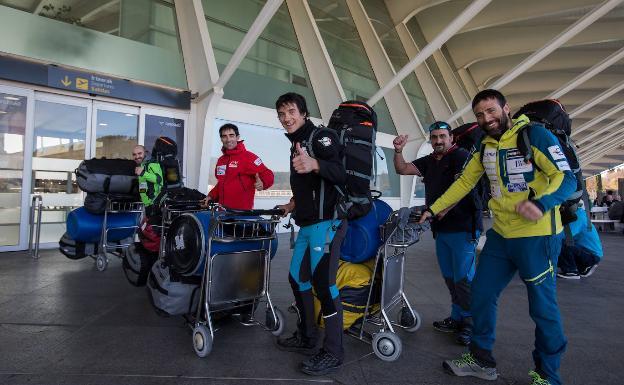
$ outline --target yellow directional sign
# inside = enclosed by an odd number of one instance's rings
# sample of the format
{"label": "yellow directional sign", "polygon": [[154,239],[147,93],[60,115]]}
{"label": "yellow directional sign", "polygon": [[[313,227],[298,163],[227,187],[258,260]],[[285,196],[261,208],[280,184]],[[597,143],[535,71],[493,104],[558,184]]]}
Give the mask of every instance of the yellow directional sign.
{"label": "yellow directional sign", "polygon": [[79,77],[76,77],[76,88],[79,89],[87,91],[89,90],[89,84],[88,79],[83,78]]}
{"label": "yellow directional sign", "polygon": [[69,87],[72,83],[72,81],[68,78],[67,74],[62,80],[61,78],[61,82],[65,87]]}

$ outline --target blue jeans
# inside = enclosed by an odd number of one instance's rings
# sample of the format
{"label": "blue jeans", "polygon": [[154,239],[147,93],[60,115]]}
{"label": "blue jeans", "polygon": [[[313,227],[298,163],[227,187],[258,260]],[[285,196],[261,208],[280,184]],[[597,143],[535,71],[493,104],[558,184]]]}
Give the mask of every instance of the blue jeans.
{"label": "blue jeans", "polygon": [[[475,272],[475,255],[477,242],[473,241],[472,233],[466,232],[437,232],[435,240],[436,242],[436,252],[439,266],[443,277],[451,295],[452,304],[451,307],[451,318],[457,321],[462,321],[463,318],[470,317],[471,285]],[[479,237],[478,230],[475,238]]]}
{"label": "blue jeans", "polygon": [[556,276],[555,271],[562,242],[562,234],[555,235],[505,239],[493,230],[488,230],[486,243],[480,255],[476,273],[472,286],[472,297],[471,308],[473,315],[474,326],[470,350],[479,361],[488,366],[496,366],[495,361],[491,354],[495,339],[497,302],[502,290],[506,287],[517,271],[527,288],[530,315],[535,323],[535,347],[533,357],[536,369],[543,374],[554,385],[561,385],[559,370],[561,357],[568,343],[564,334],[556,297]]}

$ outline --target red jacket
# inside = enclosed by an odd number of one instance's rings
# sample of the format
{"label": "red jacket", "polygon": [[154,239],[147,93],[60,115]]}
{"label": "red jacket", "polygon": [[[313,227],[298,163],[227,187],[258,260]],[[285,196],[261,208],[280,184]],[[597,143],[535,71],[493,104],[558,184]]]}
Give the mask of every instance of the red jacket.
{"label": "red jacket", "polygon": [[264,189],[270,188],[274,182],[274,175],[272,171],[266,167],[260,158],[251,152],[247,151],[242,141],[239,141],[236,147],[231,150],[222,149],[223,155],[218,160],[215,169],[215,175],[218,182],[209,193],[209,197],[213,200],[229,208],[246,210],[253,209],[255,189],[254,185],[256,180],[255,175],[258,174],[263,184]]}

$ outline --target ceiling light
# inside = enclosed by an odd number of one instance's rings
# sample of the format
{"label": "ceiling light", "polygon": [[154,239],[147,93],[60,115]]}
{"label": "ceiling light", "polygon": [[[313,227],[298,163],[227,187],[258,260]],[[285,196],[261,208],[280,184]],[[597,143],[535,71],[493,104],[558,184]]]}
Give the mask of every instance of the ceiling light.
{"label": "ceiling light", "polygon": [[9,96],[5,96],[4,99],[9,100],[16,100],[14,101],[21,100],[17,97]]}
{"label": "ceiling light", "polygon": [[105,123],[99,123],[100,126],[106,126],[109,124]]}
{"label": "ceiling light", "polygon": [[126,113],[125,116],[130,117],[135,117],[135,115],[134,114]]}

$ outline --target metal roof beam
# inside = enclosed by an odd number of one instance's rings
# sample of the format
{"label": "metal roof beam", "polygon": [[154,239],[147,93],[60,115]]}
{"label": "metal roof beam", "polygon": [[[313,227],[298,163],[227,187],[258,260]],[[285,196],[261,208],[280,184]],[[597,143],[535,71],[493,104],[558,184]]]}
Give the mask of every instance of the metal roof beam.
{"label": "metal roof beam", "polygon": [[611,145],[619,143],[617,139],[621,136],[621,132],[616,131],[618,130],[613,130],[613,132],[609,133],[592,144],[592,148],[585,151],[579,151],[579,157],[582,159],[591,159],[595,156],[601,156],[605,154],[605,149],[610,147]]}
{"label": "metal roof beam", "polygon": [[[462,27],[478,14],[481,10],[491,2],[491,0],[475,0],[459,15],[450,23],[449,23],[439,35],[428,44],[413,58],[386,84],[382,87],[369,99],[367,103],[372,106],[384,97],[384,95],[402,81],[407,76],[414,71],[415,68],[421,64],[462,28]],[[624,1],[624,0],[609,0],[612,1]]]}
{"label": "metal roof beam", "polygon": [[283,2],[283,0],[268,0],[249,29],[249,30],[239,45],[221,74],[215,85],[215,88],[223,89],[251,48],[277,11]]}
{"label": "metal roof beam", "polygon": [[573,118],[581,113],[586,111],[613,95],[619,92],[624,89],[624,81],[622,81],[601,94],[597,95],[586,103],[580,106],[574,110],[569,113],[570,117]]}
{"label": "metal roof beam", "polygon": [[578,127],[573,130],[572,136],[576,136],[580,133],[597,124],[605,119],[609,118],[612,115],[624,109],[624,103],[615,106]]}
{"label": "metal roof beam", "polygon": [[[588,142],[589,140],[593,139],[602,134],[611,133],[610,130],[624,123],[624,117],[620,117],[622,118],[617,119],[603,127],[602,127],[591,133],[577,140],[575,140],[576,144],[580,146],[584,143]],[[615,131],[617,134],[617,130],[612,130]]]}
{"label": "metal roof beam", "polygon": [[545,98],[552,99],[556,99],[561,97],[578,86],[610,66],[616,63],[621,59],[624,58],[624,46],[600,62],[590,68],[563,86],[551,93]]}
{"label": "metal roof beam", "polygon": [[[506,85],[535,64],[589,26],[605,14],[624,1],[624,0],[607,0],[595,8],[590,12],[581,18],[537,51],[532,54],[514,68],[491,85],[491,88],[499,89]],[[450,123],[456,120],[471,108],[471,103],[467,103],[464,107],[460,108],[445,120]]]}

